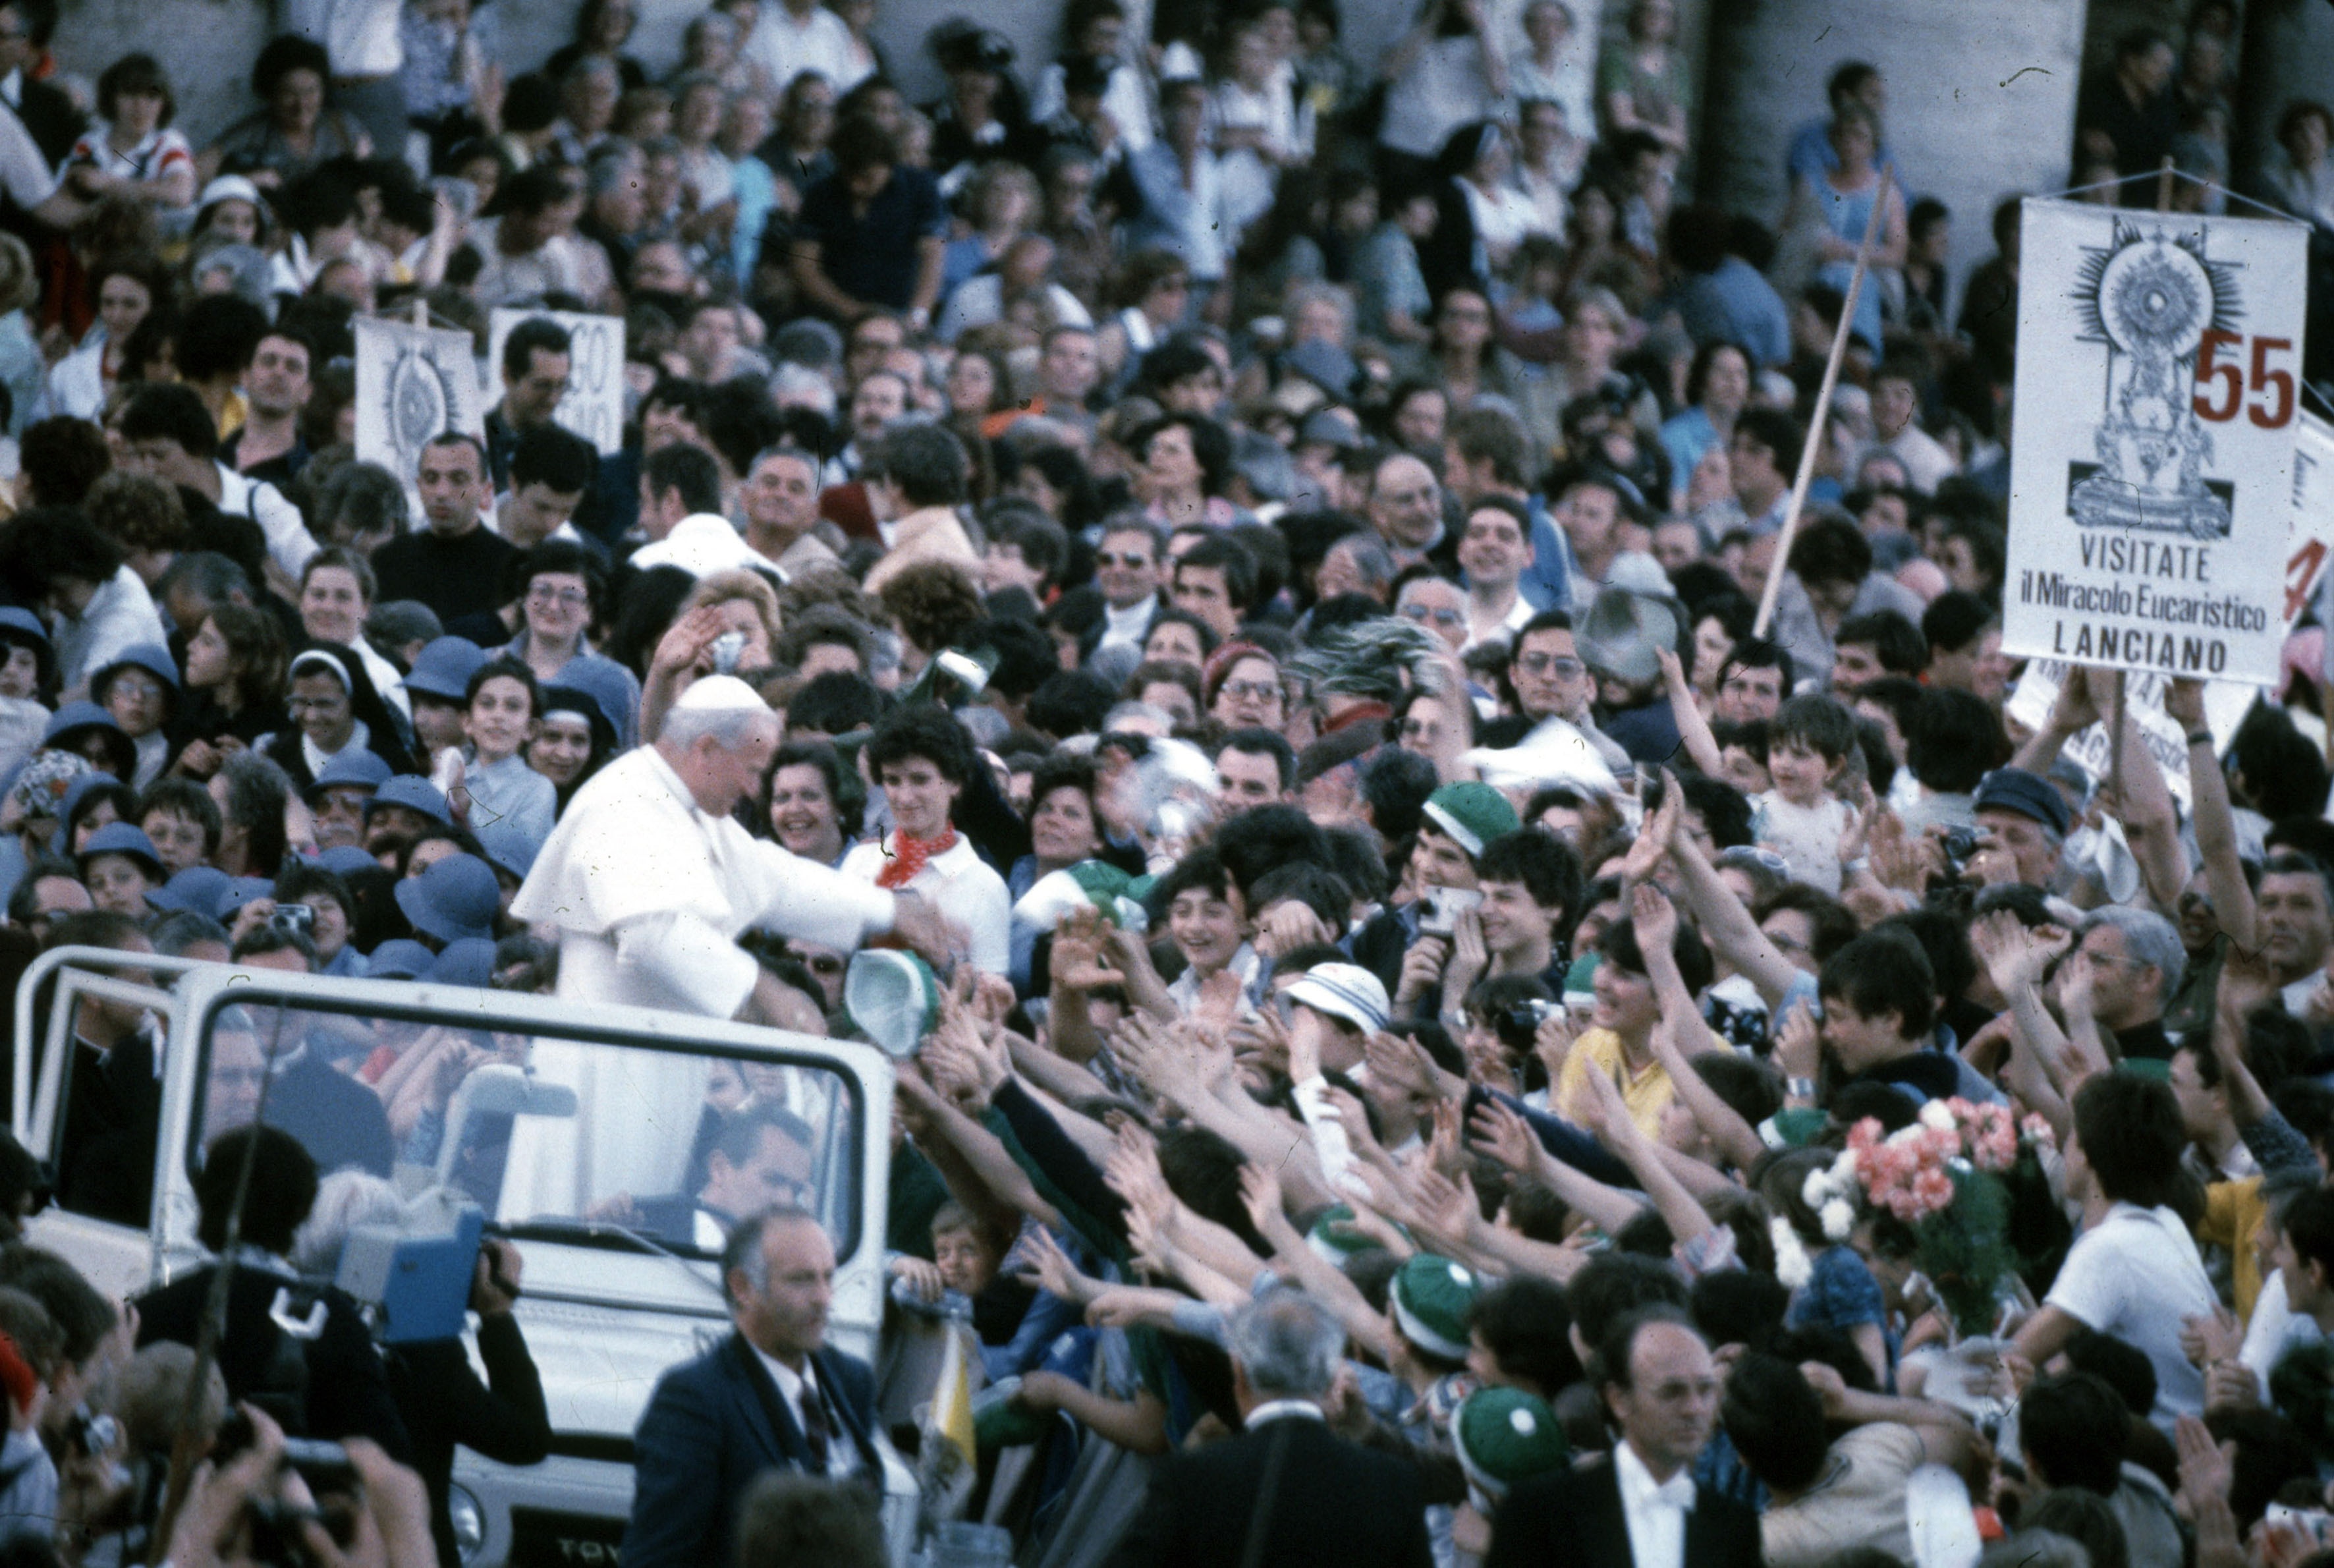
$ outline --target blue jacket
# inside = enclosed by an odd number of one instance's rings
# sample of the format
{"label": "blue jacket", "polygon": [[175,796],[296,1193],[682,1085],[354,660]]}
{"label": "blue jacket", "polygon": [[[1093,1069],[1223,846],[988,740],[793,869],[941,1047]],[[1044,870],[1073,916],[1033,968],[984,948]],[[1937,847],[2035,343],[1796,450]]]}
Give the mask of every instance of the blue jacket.
{"label": "blue jacket", "polygon": [[[626,1568],[707,1568],[732,1562],[732,1526],[747,1486],[768,1469],[804,1470],[810,1461],[801,1430],[765,1366],[741,1336],[734,1332],[699,1358],[672,1369],[661,1377],[637,1428],[635,1498],[621,1555]],[[856,1444],[866,1480],[880,1486],[881,1466],[872,1443],[874,1418],[873,1375],[865,1363],[829,1348],[812,1356],[814,1373],[844,1428],[834,1438]]]}

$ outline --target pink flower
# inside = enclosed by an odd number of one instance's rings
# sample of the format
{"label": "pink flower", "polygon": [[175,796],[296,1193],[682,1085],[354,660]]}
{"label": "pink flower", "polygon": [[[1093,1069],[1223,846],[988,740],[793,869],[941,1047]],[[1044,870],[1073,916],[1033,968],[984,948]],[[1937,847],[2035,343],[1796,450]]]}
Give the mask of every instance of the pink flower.
{"label": "pink flower", "polygon": [[1921,1172],[1913,1184],[1913,1195],[1919,1211],[1924,1214],[1939,1213],[1951,1205],[1954,1190],[1951,1177],[1942,1169],[1933,1168]]}

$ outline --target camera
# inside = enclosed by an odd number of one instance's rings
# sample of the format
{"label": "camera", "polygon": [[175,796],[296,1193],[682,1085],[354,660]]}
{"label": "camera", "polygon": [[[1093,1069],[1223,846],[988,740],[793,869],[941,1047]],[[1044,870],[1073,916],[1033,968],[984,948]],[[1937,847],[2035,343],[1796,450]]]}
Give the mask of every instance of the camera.
{"label": "camera", "polygon": [[1983,830],[1972,827],[1953,828],[1943,836],[1942,844],[1949,875],[1956,881],[1962,876],[1969,862],[1983,841]]}
{"label": "camera", "polygon": [[1537,1040],[1538,1029],[1549,1017],[1558,1015],[1563,1011],[1562,1004],[1553,1002],[1532,999],[1519,1003],[1509,1009],[1495,1021],[1495,1031],[1509,1049],[1529,1052]]}
{"label": "camera", "polygon": [[275,905],[267,922],[268,929],[313,940],[315,919],[314,906],[304,904],[279,904]]}
{"label": "camera", "polygon": [[735,673],[746,645],[746,634],[741,631],[730,631],[714,639],[711,649],[715,673],[727,675]]}
{"label": "camera", "polygon": [[1450,936],[1453,934],[1460,915],[1481,904],[1481,895],[1479,892],[1444,887],[1434,887],[1427,890],[1419,899],[1421,935]]}

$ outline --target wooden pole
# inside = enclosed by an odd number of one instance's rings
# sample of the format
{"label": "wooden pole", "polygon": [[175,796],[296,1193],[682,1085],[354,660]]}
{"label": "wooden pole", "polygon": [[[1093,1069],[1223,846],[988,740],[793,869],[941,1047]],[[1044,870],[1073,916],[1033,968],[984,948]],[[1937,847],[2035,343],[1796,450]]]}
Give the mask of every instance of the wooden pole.
{"label": "wooden pole", "polygon": [[1866,280],[1870,254],[1887,207],[1893,181],[1893,163],[1882,168],[1873,207],[1857,250],[1854,267],[1805,441],[1773,558],[1760,599],[1753,630],[1754,637],[1764,638],[1772,621],[1792,542],[1814,474],[1814,469],[1861,293]]}

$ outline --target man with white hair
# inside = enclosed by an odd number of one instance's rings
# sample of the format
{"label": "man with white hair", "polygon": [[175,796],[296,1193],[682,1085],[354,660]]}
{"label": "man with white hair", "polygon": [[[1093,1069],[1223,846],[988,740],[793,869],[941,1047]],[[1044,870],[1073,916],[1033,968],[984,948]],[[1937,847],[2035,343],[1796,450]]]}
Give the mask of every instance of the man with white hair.
{"label": "man with white hair", "polygon": [[1229,1326],[1234,1394],[1244,1428],[1239,1437],[1171,1457],[1153,1475],[1144,1505],[1120,1549],[1118,1561],[1133,1568],[1230,1568],[1241,1563],[1337,1563],[1348,1568],[1423,1568],[1432,1561],[1415,1467],[1403,1461],[1345,1441],[1330,1431],[1325,1413],[1341,1362],[1344,1333],[1317,1303],[1295,1290],[1277,1290],[1240,1309]]}
{"label": "man with white hair", "polygon": [[[554,926],[561,952],[557,995],[585,1002],[631,1005],[778,1026],[789,1015],[782,985],[735,942],[750,926],[846,952],[886,933],[943,962],[964,942],[929,905],[796,857],[774,842],[754,838],[730,816],[738,802],[758,789],[782,737],[779,720],[750,686],[730,675],[698,679],[671,707],[654,742],[627,753],[590,779],[570,803],[512,904],[513,919]],[[529,1063],[538,1079],[574,1089],[584,1113],[572,1118],[518,1117],[499,1207],[503,1215],[580,1214],[620,1193],[671,1192],[680,1186],[707,1088],[709,1062],[699,1055],[619,1052],[545,1037],[535,1042]],[[624,1114],[592,1111],[603,1100]]]}
{"label": "man with white hair", "polygon": [[2169,1060],[2173,1047],[2162,1021],[2169,1001],[2181,986],[2187,958],[2176,929],[2160,915],[2124,905],[2110,905],[2094,911],[2084,925],[2079,944],[2093,968],[2094,1018],[2115,1035],[2123,1059]]}
{"label": "man with white hair", "polygon": [[512,905],[512,918],[557,927],[561,952],[559,995],[586,1001],[656,1006],[713,1017],[757,1021],[775,1014],[776,985],[733,940],[750,926],[848,951],[876,934],[894,934],[939,957],[951,945],[946,925],[923,904],[803,860],[771,841],[754,838],[729,816],[737,802],[757,789],[782,736],[778,718],[751,688],[732,676],[700,678],[674,703],[654,744],[628,753],[593,777],[572,800]]}

